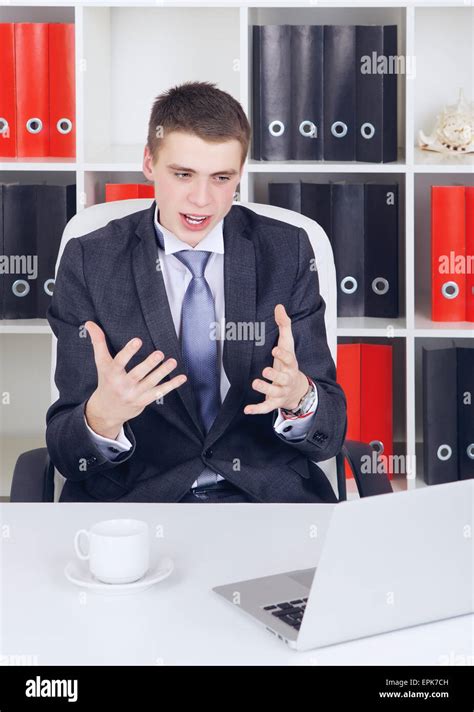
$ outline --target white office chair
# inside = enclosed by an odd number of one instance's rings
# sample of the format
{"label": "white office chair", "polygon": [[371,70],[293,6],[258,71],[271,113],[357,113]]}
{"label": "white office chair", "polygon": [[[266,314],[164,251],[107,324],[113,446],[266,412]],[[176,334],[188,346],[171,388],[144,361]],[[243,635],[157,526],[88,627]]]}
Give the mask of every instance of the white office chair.
{"label": "white office chair", "polygon": [[[313,220],[296,212],[275,206],[248,202],[240,202],[235,205],[242,205],[262,215],[295,225],[304,229],[307,233],[313,249],[319,278],[320,292],[326,304],[325,321],[328,345],[335,363],[337,358],[337,297],[336,274],[332,248],[329,239],[320,225]],[[66,478],[55,468],[48,455],[45,447],[21,454],[16,464],[11,491],[11,501],[58,501]],[[360,457],[371,452],[370,446],[347,440],[343,451],[336,457],[317,463],[325,473],[338,500],[346,500],[346,483],[344,469],[344,455],[348,459],[354,474],[360,497],[393,491],[387,477],[373,477],[372,481],[361,477],[360,468]],[[149,208],[153,199],[131,199],[98,204],[80,211],[69,221],[64,230],[56,263],[56,274],[66,243],[72,238],[84,235],[104,226],[110,221]],[[54,381],[56,365],[57,338],[51,333],[51,404],[60,397]]]}

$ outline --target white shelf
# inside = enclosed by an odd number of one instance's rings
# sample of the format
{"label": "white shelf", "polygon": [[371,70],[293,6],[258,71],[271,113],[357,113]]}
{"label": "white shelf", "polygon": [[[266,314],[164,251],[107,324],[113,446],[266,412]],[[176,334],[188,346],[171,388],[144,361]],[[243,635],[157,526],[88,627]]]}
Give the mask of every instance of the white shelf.
{"label": "white shelf", "polygon": [[249,173],[286,173],[290,172],[299,173],[333,173],[337,172],[342,173],[402,173],[406,171],[406,165],[403,159],[403,151],[399,149],[399,156],[398,160],[393,162],[376,164],[372,163],[347,161],[343,162],[327,161],[258,161],[251,158],[248,162],[247,169]]}
{"label": "white shelf", "polygon": [[31,158],[26,162],[18,158],[2,158],[0,162],[0,171],[35,171],[39,172],[52,171],[69,171],[76,172],[78,169],[78,164],[74,161],[68,159],[54,158]]}
{"label": "white shelf", "polygon": [[474,171],[474,154],[457,155],[443,154],[422,149],[417,146],[415,149],[415,164],[414,168],[417,173],[465,173]]}
{"label": "white shelf", "polygon": [[[421,435],[420,392],[420,349],[425,340],[450,338],[469,343],[474,335],[474,325],[467,322],[447,324],[429,320],[429,205],[427,201],[429,184],[474,183],[474,156],[447,156],[419,149],[417,139],[419,128],[429,133],[442,106],[456,102],[461,84],[467,100],[473,100],[472,35],[474,12],[471,0],[308,0],[297,2],[273,0],[243,0],[214,2],[163,0],[116,0],[111,2],[52,0],[41,5],[37,0],[10,0],[0,7],[0,22],[42,21],[75,23],[77,159],[0,159],[0,181],[77,183],[78,211],[103,199],[105,182],[144,182],[142,162],[148,119],[153,99],[164,89],[190,79],[210,80],[237,98],[251,120],[251,25],[256,24],[288,23],[305,24],[398,24],[399,52],[416,60],[415,76],[399,75],[398,161],[381,164],[354,162],[263,162],[248,158],[240,186],[241,201],[255,201],[270,180],[306,180],[320,182],[346,177],[350,181],[395,181],[399,183],[401,219],[400,284],[402,315],[399,319],[338,318],[337,334],[341,339],[358,338],[393,343],[396,365],[403,364],[404,372],[395,375],[399,382],[396,438],[401,439],[409,459],[415,456]],[[38,340],[37,335],[50,336],[52,332],[46,319],[0,321],[0,351],[10,354],[6,370],[24,379],[23,353],[26,339],[35,358],[35,371],[28,389],[49,383],[48,339]],[[15,435],[2,436],[2,443],[12,455],[4,467],[11,468],[16,455],[42,440],[25,432],[21,415],[14,415]],[[45,407],[30,391],[24,407],[35,414],[38,433],[45,427]],[[394,489],[424,486],[419,467],[416,478],[395,477]],[[6,493],[4,472],[0,494]]]}
{"label": "white shelf", "polygon": [[0,321],[0,334],[52,334],[52,331],[48,322],[46,319],[4,319]]}
{"label": "white shelf", "polygon": [[[414,166],[404,162],[399,148],[399,160],[389,163],[372,164],[364,162],[304,161],[259,161],[250,158],[246,164],[247,173],[399,173],[403,174],[413,169],[417,173],[468,173],[474,170],[474,155],[450,156],[424,151],[415,146],[414,150],[416,162]],[[132,145],[112,145],[95,150],[86,163],[58,157],[30,158],[27,162],[17,158],[2,158],[0,162],[0,171],[70,171],[85,172],[89,171],[142,172],[143,145],[138,144]]]}
{"label": "white shelf", "polygon": [[406,319],[402,318],[394,319],[386,319],[361,316],[363,317],[338,317],[337,324],[337,332],[338,336],[377,336],[389,338],[394,337],[402,337],[407,336]]}
{"label": "white shelf", "polygon": [[[184,8],[193,7],[227,7],[244,8],[248,7],[257,8],[298,8],[307,9],[309,0],[295,0],[291,3],[287,0],[110,0],[106,2],[102,0],[48,0],[47,7],[63,7],[67,6],[84,7],[115,7],[154,8],[158,5],[164,7]],[[408,8],[412,7],[423,8],[464,8],[471,4],[471,0],[310,0],[316,8],[351,8],[360,9],[361,6],[369,8],[382,8],[393,7]],[[17,7],[38,8],[38,0],[8,0],[8,6]]]}
{"label": "white shelf", "polygon": [[415,336],[432,336],[458,338],[474,338],[474,322],[433,322],[428,316],[418,311],[415,316]]}

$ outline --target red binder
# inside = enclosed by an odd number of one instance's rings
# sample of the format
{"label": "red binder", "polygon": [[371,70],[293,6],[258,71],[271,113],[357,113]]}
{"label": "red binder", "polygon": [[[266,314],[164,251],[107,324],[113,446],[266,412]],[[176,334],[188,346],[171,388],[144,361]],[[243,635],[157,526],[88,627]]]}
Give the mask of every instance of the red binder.
{"label": "red binder", "polygon": [[465,235],[466,243],[466,262],[467,266],[466,275],[466,320],[474,322],[474,186],[465,186],[465,193],[466,222],[465,227],[466,231]]}
{"label": "red binder", "polygon": [[43,157],[49,155],[49,93],[48,70],[48,23],[15,23],[15,50],[17,107],[17,137],[18,157]]}
{"label": "red binder", "polygon": [[[370,444],[382,455],[390,458],[393,454],[393,416],[392,373],[392,347],[388,345],[368,344],[339,344],[337,356],[337,379],[346,394],[348,423],[346,439],[359,441]],[[394,476],[389,461],[383,458],[379,461],[387,465],[385,469],[390,479]],[[346,462],[346,477],[353,476]]]}
{"label": "red binder", "polygon": [[50,138],[49,155],[56,157],[76,157],[75,81],[75,48],[74,23],[49,23],[49,98]]}
{"label": "red binder", "polygon": [[1,68],[0,91],[0,157],[16,157],[16,109],[15,94],[14,31],[14,23],[0,23],[0,64]]}
{"label": "red binder", "polygon": [[464,265],[465,259],[465,186],[431,186],[431,253],[432,265],[432,320],[445,322],[454,321],[464,321],[466,317],[466,281],[465,268],[459,269],[457,265]]}
{"label": "red binder", "polygon": [[[361,357],[360,344],[338,344],[337,351],[337,380],[343,389],[346,396],[347,406],[347,424],[346,439],[359,441],[361,440],[360,433],[361,391],[360,368],[360,361]],[[349,465],[346,460],[345,467],[346,478],[352,478],[352,472]]]}
{"label": "red binder", "polygon": [[[362,344],[361,371],[361,390],[362,394],[361,413],[361,441],[373,445],[380,454],[389,458],[386,462],[390,464],[393,453],[393,399],[392,376],[392,345]],[[392,467],[387,467],[388,477],[392,479]]]}
{"label": "red binder", "polygon": [[140,184],[133,184],[107,183],[105,186],[106,202],[110,202],[119,200],[123,200],[137,198],[154,198],[154,185]]}

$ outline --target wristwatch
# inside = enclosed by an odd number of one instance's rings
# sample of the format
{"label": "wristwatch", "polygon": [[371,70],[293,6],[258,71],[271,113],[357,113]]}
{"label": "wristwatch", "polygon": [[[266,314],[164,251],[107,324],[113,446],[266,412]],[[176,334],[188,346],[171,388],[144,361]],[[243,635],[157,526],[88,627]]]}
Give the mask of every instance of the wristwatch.
{"label": "wristwatch", "polygon": [[281,410],[288,415],[297,416],[297,417],[305,414],[310,411],[310,406],[314,400],[314,387],[312,382],[308,379],[309,386],[307,392],[303,396],[295,409],[291,410],[283,408]]}

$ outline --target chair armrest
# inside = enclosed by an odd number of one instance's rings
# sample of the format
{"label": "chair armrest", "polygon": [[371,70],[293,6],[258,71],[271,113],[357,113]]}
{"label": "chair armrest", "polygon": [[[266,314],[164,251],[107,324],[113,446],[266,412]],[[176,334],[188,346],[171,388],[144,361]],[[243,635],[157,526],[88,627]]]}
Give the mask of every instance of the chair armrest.
{"label": "chair armrest", "polygon": [[[371,466],[369,472],[362,471],[363,462],[362,458],[369,458],[372,464],[375,452],[369,444],[351,440],[346,440],[341,451],[343,458],[347,458],[353,474],[358,490],[360,497],[370,496],[394,492],[387,474],[383,471],[379,472],[378,468],[374,468],[378,471],[373,472]],[[342,466],[342,472],[344,475],[344,467]],[[338,481],[339,479],[339,469],[338,471]]]}
{"label": "chair armrest", "polygon": [[22,453],[18,458],[14,470],[10,496],[10,502],[33,502],[54,501],[54,466],[50,459],[47,448],[39,448]]}
{"label": "chair armrest", "polygon": [[347,489],[345,469],[344,462],[345,464],[345,455],[342,447],[340,452],[336,456],[336,462],[337,482],[339,501],[343,501],[347,500]]}

